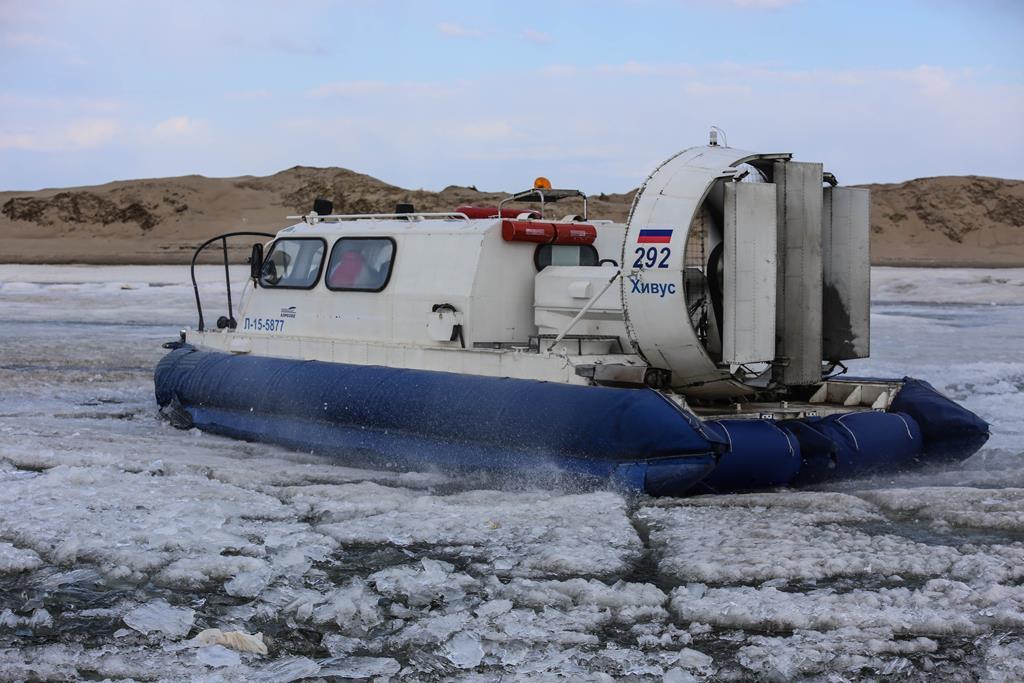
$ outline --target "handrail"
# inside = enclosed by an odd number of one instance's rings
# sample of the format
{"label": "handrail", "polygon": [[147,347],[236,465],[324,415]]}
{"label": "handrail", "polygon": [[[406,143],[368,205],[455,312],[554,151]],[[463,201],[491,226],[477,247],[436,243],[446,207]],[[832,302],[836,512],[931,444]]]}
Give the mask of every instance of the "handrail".
{"label": "handrail", "polygon": [[572,197],[581,197],[583,200],[583,221],[589,220],[588,213],[588,196],[580,190],[569,190],[534,188],[529,190],[523,191],[510,195],[499,201],[498,208],[498,214],[501,215],[502,208],[506,203],[518,201],[533,202],[538,200],[533,197],[538,197],[541,205],[541,215],[542,221],[545,217],[546,197],[550,194],[552,197],[551,202],[553,203],[562,199]]}
{"label": "handrail", "polygon": [[198,286],[195,274],[196,261],[200,253],[209,245],[219,240],[222,242],[229,314],[228,319],[230,327],[235,327],[233,315],[227,246],[227,238],[239,236],[260,236],[272,238],[277,236],[271,233],[251,231],[237,231],[222,234],[214,237],[201,244],[194,252],[191,262],[190,271],[197,307],[199,319],[198,326],[198,331],[202,332],[205,328],[202,308]]}
{"label": "handrail", "polygon": [[285,216],[289,220],[301,220],[310,224],[323,221],[333,221],[338,222],[348,220],[371,219],[397,219],[420,218],[456,218],[469,221],[469,216],[461,212],[443,212],[421,213],[389,213],[367,214],[338,214],[320,215],[314,214]]}

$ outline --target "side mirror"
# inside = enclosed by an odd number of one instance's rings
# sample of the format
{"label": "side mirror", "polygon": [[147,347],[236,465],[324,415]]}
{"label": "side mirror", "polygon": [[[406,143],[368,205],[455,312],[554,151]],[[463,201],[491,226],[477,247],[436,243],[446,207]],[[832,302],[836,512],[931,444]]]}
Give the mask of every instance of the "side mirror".
{"label": "side mirror", "polygon": [[263,262],[263,245],[260,243],[255,243],[252,247],[251,255],[249,260],[250,266],[250,276],[254,281],[258,282],[262,270]]}

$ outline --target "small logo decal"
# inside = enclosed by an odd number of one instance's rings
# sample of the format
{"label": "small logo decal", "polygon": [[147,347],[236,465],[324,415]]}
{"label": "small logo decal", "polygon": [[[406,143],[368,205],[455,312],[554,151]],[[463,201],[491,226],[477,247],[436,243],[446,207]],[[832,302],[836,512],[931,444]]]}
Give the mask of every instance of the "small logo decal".
{"label": "small logo decal", "polygon": [[280,312],[280,317],[285,318],[296,318],[296,306],[291,306],[286,308],[282,308]]}

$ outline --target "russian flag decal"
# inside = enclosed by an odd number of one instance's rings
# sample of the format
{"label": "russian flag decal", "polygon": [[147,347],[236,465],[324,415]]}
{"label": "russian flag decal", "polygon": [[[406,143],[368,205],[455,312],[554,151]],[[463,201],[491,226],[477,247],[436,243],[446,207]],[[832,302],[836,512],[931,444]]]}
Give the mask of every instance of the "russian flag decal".
{"label": "russian flag decal", "polygon": [[668,243],[671,241],[673,230],[672,228],[647,228],[639,230],[639,235],[637,239],[637,243]]}

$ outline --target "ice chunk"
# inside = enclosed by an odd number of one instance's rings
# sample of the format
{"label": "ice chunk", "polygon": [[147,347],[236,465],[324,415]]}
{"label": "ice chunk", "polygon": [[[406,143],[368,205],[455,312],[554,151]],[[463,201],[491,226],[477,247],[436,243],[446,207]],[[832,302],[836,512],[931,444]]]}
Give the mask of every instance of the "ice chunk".
{"label": "ice chunk", "polygon": [[[202,588],[220,579],[249,576],[269,575],[270,571],[266,562],[260,559],[239,555],[221,555],[214,552],[194,557],[181,558],[170,563],[156,574],[154,581],[159,585],[173,587]],[[259,583],[243,578],[239,585],[240,588],[255,587]],[[241,597],[251,597],[242,593]]]}
{"label": "ice chunk", "polygon": [[255,597],[269,584],[273,577],[270,568],[264,565],[255,570],[240,572],[233,578],[225,583],[224,588],[228,595],[243,597]]}
{"label": "ice chunk", "polygon": [[485,655],[478,636],[465,632],[459,632],[445,643],[443,651],[447,659],[460,669],[472,669],[479,665]]}
{"label": "ice chunk", "polygon": [[479,617],[486,618],[499,616],[508,612],[513,608],[513,603],[511,600],[499,599],[486,602],[481,605],[474,610],[475,615]]}
{"label": "ice chunk", "polygon": [[64,586],[76,584],[97,583],[102,581],[102,575],[93,568],[81,568],[67,571],[48,573],[52,570],[45,570],[39,573],[45,575],[33,577],[35,586],[42,591],[52,591]]}
{"label": "ice chunk", "polygon": [[320,664],[306,657],[286,657],[275,661],[260,669],[250,680],[269,683],[288,683],[315,675],[320,671]]}
{"label": "ice chunk", "polygon": [[171,639],[176,639],[185,635],[191,630],[195,616],[195,611],[190,608],[173,607],[165,599],[158,599],[135,608],[124,615],[123,619],[126,625],[144,634],[152,632],[158,632]]}
{"label": "ice chunk", "polygon": [[23,572],[33,570],[41,566],[42,561],[38,555],[32,550],[18,548],[9,543],[0,542],[0,574],[6,574]]}
{"label": "ice chunk", "polygon": [[986,682],[995,683],[1011,683],[1024,680],[1024,639],[1018,636],[1011,636],[1003,634],[983,644],[983,659],[979,679]]}
{"label": "ice chunk", "polygon": [[667,670],[662,678],[662,683],[697,683],[698,679],[691,673],[683,670],[683,669],[677,667]]}
{"label": "ice chunk", "polygon": [[196,655],[191,651],[180,651],[152,645],[140,647],[118,643],[110,643],[92,649],[73,643],[6,649],[0,650],[0,680],[54,680],[67,681],[90,680],[117,680],[206,681],[210,683],[227,680],[236,681],[252,680],[251,669],[244,663],[218,671],[209,671],[197,666]]}
{"label": "ice chunk", "polygon": [[355,636],[363,635],[384,620],[379,606],[380,596],[371,590],[362,579],[353,579],[322,598],[323,602],[315,607],[311,612],[312,622],[320,624],[331,622],[337,624],[344,634]]}
{"label": "ice chunk", "polygon": [[13,630],[20,627],[27,627],[31,629],[39,627],[47,627],[52,625],[53,621],[52,617],[46,609],[40,608],[33,610],[31,614],[27,616],[17,616],[9,607],[0,612],[0,626]]}
{"label": "ice chunk", "polygon": [[241,660],[238,653],[221,645],[211,645],[200,647],[196,652],[196,660],[200,663],[212,667],[230,667],[237,666]]}
{"label": "ice chunk", "polygon": [[353,652],[363,646],[363,641],[355,638],[346,637],[336,633],[325,633],[322,638],[321,644],[334,658],[340,658]]}
{"label": "ice chunk", "polygon": [[755,636],[738,651],[738,661],[743,668],[761,677],[781,679],[795,679],[826,672],[842,672],[859,678],[868,672],[890,677],[914,668],[905,658],[909,655],[935,652],[939,646],[935,640],[923,637],[904,639],[896,638],[888,628],[870,628],[843,628],[827,632],[797,631],[790,636],[779,637]]}
{"label": "ice chunk", "polygon": [[401,666],[397,660],[387,657],[370,657],[348,656],[334,658],[320,661],[320,669],[317,674],[322,677],[338,677],[346,679],[367,679],[378,676],[393,676],[401,670]]}
{"label": "ice chunk", "polygon": [[654,660],[646,653],[639,650],[609,645],[595,653],[588,663],[590,667],[606,671],[614,671],[626,676],[664,676],[665,670],[659,661]]}
{"label": "ice chunk", "polygon": [[664,608],[668,598],[664,592],[652,585],[619,581],[610,586],[600,581],[577,578],[564,581],[538,581],[527,579],[515,579],[493,588],[494,594],[513,599],[517,604],[542,609],[550,607],[558,607],[564,609],[580,608],[606,610],[610,619],[629,623],[664,618],[668,616]]}
{"label": "ice chunk", "polygon": [[679,653],[678,664],[689,669],[707,669],[713,664],[713,658],[701,652],[690,648],[683,648]]}
{"label": "ice chunk", "polygon": [[450,563],[424,558],[419,567],[411,566],[392,567],[370,575],[369,580],[378,592],[391,598],[401,598],[408,606],[415,607],[426,606],[437,600],[444,600],[451,603],[463,598],[466,588],[476,585],[477,581],[464,573],[456,572]]}

